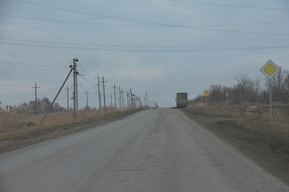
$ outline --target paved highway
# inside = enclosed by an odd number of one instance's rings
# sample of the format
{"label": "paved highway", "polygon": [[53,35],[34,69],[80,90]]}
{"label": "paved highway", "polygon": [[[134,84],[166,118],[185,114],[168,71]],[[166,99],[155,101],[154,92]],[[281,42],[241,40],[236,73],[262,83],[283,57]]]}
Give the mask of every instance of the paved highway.
{"label": "paved highway", "polygon": [[130,192],[254,192],[270,192],[289,191],[289,187],[257,166],[249,159],[205,129],[203,129],[185,116],[181,111],[173,109],[156,109],[139,112],[121,120],[116,121],[84,131],[44,142],[15,151],[0,155],[0,192],[7,192]]}

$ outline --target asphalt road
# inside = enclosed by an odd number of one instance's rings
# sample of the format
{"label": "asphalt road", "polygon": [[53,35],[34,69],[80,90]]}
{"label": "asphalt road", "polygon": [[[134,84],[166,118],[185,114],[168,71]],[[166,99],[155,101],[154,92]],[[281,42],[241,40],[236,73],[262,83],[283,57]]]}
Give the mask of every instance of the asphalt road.
{"label": "asphalt road", "polygon": [[207,130],[202,128],[186,117],[181,111],[174,109],[157,109],[139,112],[121,120],[116,121],[84,131],[44,142],[22,149],[0,155],[0,192],[7,192],[120,192],[213,192],[270,192],[289,191],[289,187],[260,168],[249,159],[227,144],[219,139]]}

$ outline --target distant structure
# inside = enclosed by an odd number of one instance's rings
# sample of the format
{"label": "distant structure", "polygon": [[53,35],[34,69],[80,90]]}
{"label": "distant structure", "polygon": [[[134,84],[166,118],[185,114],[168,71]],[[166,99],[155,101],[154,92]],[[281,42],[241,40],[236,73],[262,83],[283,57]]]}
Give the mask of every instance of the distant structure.
{"label": "distant structure", "polygon": [[177,93],[176,98],[176,107],[178,108],[187,107],[188,103],[188,94],[186,93]]}

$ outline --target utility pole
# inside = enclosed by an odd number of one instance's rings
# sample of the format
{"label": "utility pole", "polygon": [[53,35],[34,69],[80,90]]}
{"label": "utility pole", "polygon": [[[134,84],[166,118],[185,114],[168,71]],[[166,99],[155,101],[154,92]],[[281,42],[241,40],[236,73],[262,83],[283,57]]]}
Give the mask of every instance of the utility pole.
{"label": "utility pole", "polygon": [[116,101],[116,90],[117,86],[116,88],[115,83],[113,87],[112,87],[114,90],[114,101],[115,99],[114,107],[117,108]]}
{"label": "utility pole", "polygon": [[85,95],[86,93],[86,102],[87,110],[89,106],[88,105],[88,94],[90,94],[86,91]]}
{"label": "utility pole", "polygon": [[135,108],[136,107],[134,101],[134,97],[136,96],[132,93],[132,89],[130,89],[130,95],[132,106]]}
{"label": "utility pole", "polygon": [[119,108],[121,109],[122,108],[121,97],[121,87],[117,87],[119,88]]}
{"label": "utility pole", "polygon": [[110,97],[111,97],[110,107],[114,106],[113,105],[113,100],[112,102],[113,98],[112,100],[113,97],[111,93]]}
{"label": "utility pole", "polygon": [[73,73],[73,84],[74,90],[73,94],[74,102],[74,117],[76,120],[76,112],[78,109],[78,99],[77,84],[77,76],[79,73],[77,70],[77,63],[75,63],[79,61],[78,58],[73,58],[73,67],[72,65]]}
{"label": "utility pole", "polygon": [[147,93],[147,91],[145,95],[147,96],[145,96],[146,100],[145,99],[146,105],[149,109],[150,108],[152,107],[152,102],[151,102]]}
{"label": "utility pole", "polygon": [[41,87],[37,87],[37,83],[35,83],[35,87],[31,87],[35,89],[35,104],[34,108],[35,106],[34,112],[37,113],[37,107],[38,109],[37,104],[37,89]]}
{"label": "utility pole", "polygon": [[144,103],[144,107],[146,107],[146,96],[144,96],[143,99]]}
{"label": "utility pole", "polygon": [[100,81],[99,76],[97,76],[98,84],[97,82],[98,87],[98,91],[99,101],[99,107],[101,110],[102,106],[101,99],[100,84]]}
{"label": "utility pole", "polygon": [[130,99],[129,94],[130,96],[129,92],[125,92],[127,93],[127,107],[131,106],[130,105]]}
{"label": "utility pole", "polygon": [[122,88],[121,90],[121,97],[122,107],[125,108],[124,100],[123,95],[124,92]]}
{"label": "utility pole", "polygon": [[132,89],[130,89],[130,95],[131,103],[134,104],[133,102],[133,98]]}
{"label": "utility pole", "polygon": [[105,83],[108,82],[104,80],[104,76],[103,75],[101,83],[103,84],[103,97],[104,103],[104,107],[106,107],[106,103],[105,90]]}
{"label": "utility pole", "polygon": [[67,112],[69,109],[69,90],[70,90],[68,86],[67,87],[65,90],[67,91]]}

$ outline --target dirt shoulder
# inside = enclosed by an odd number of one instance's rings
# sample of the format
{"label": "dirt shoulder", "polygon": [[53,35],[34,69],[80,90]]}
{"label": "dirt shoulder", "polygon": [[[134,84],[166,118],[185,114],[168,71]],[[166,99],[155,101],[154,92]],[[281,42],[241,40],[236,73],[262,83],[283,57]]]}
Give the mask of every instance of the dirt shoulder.
{"label": "dirt shoulder", "polygon": [[[250,124],[250,118],[246,117],[235,117],[207,114],[198,112],[188,108],[182,110],[187,116],[222,139],[223,140],[229,143],[241,152],[249,157],[257,163],[257,165],[261,167],[283,181],[289,186],[289,135],[287,134],[274,132],[274,133],[267,131],[261,131],[262,129],[260,127],[255,129],[247,128]],[[252,122],[251,126],[261,126],[253,123]]]}
{"label": "dirt shoulder", "polygon": [[16,136],[11,138],[1,139],[0,142],[0,154],[15,150],[44,141],[52,139],[63,136],[81,131],[88,129],[113,121],[121,119],[139,111],[140,110],[127,110],[129,111],[118,112],[112,113],[105,116],[100,119],[91,120],[86,122],[70,124],[68,125],[48,128],[42,129],[35,129]]}

